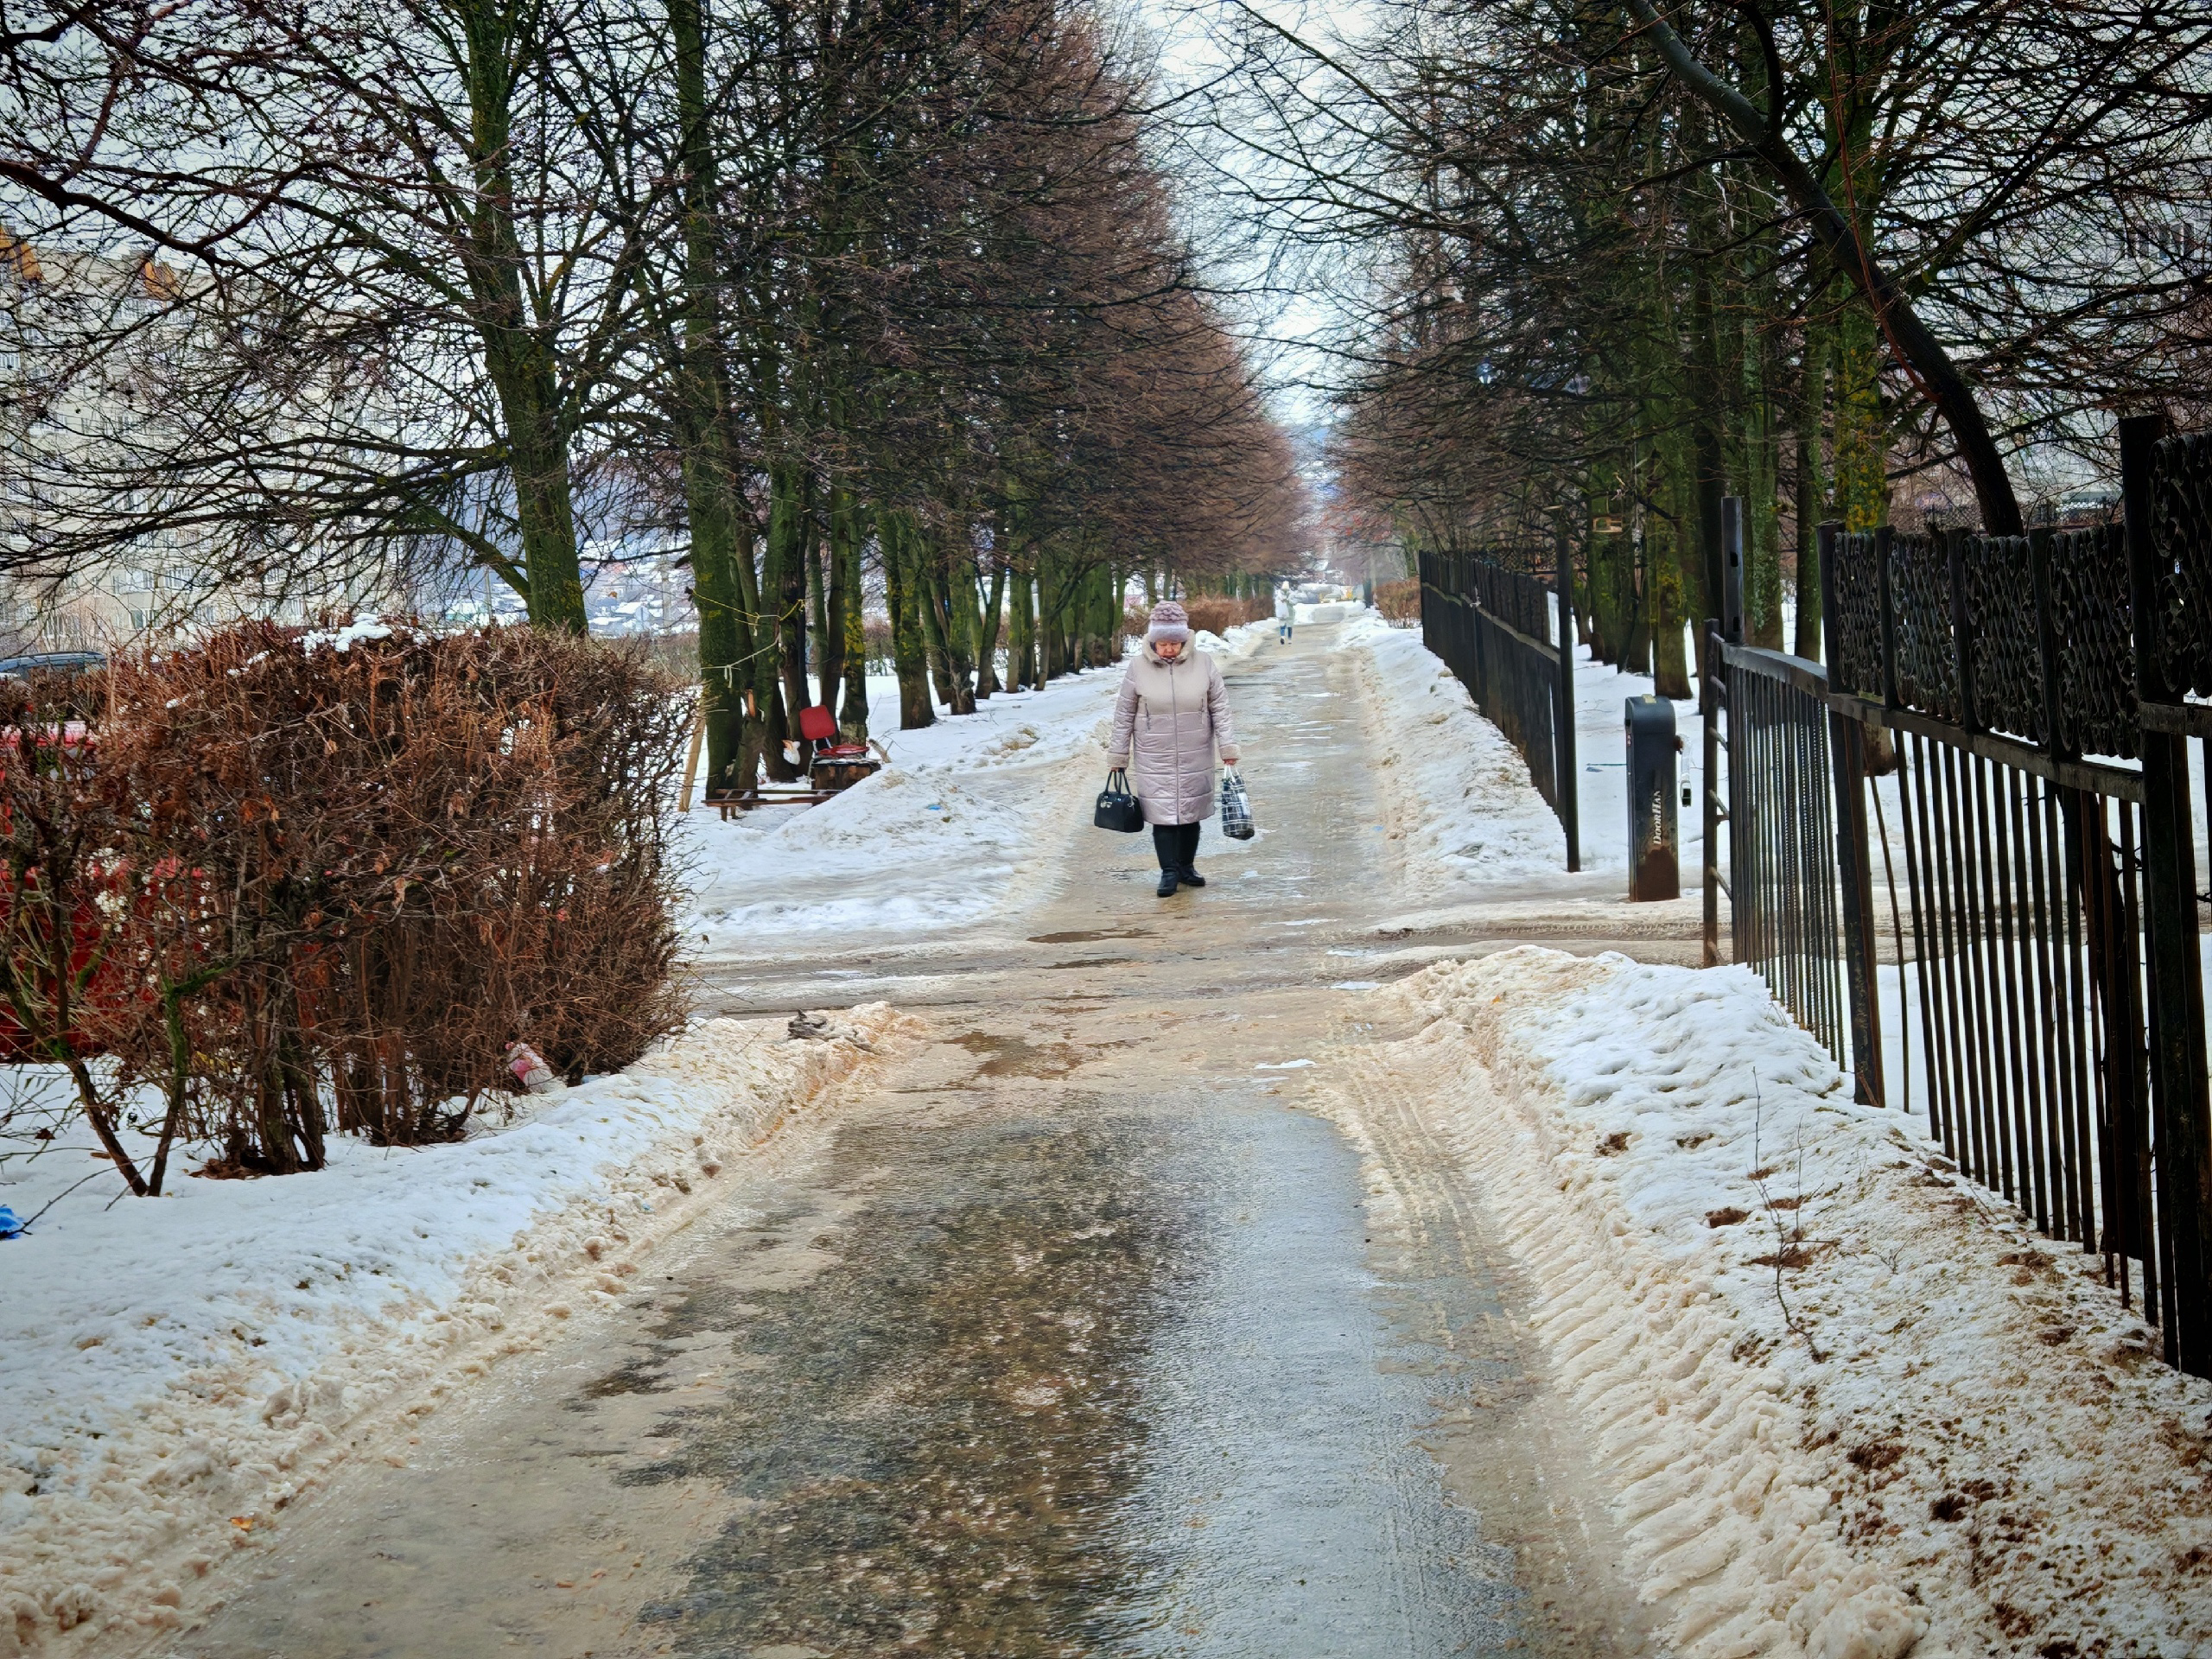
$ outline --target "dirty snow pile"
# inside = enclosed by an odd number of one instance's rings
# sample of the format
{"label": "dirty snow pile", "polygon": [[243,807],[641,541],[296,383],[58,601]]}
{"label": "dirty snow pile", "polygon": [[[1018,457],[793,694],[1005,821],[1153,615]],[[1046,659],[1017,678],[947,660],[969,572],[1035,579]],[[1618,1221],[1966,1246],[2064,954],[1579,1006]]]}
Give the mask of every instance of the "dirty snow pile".
{"label": "dirty snow pile", "polygon": [[1855,1105],[1837,1068],[1745,969],[1694,970],[1523,948],[1474,963],[1437,964],[1386,993],[1425,1028],[1370,1055],[1367,1087],[1398,1092],[1437,1123],[1491,1208],[1532,1294],[1531,1322],[1562,1393],[1586,1422],[1590,1451],[1629,1540],[1642,1590],[1681,1656],[1802,1654],[1818,1659],[1981,1655],[2202,1655],[2212,1649],[2212,1385],[2165,1368],[2153,1336],[2102,1283],[2100,1261],[2037,1236],[2015,1210],[1962,1179],[1914,1119]]}
{"label": "dirty snow pile", "polygon": [[754,949],[805,932],[918,934],[972,918],[1008,895],[1024,867],[1058,842],[1044,827],[1049,817],[1075,812],[1077,795],[1103,781],[1103,739],[1121,671],[1116,668],[1086,671],[1033,691],[992,696],[972,715],[946,716],[918,731],[896,731],[896,705],[872,708],[871,721],[891,759],[880,772],[814,809],[766,808],[722,822],[709,809],[695,808],[684,829],[684,848],[696,880],[688,923],[692,943],[703,957]]}
{"label": "dirty snow pile", "polygon": [[[0,1249],[0,1655],[12,1655],[72,1628],[89,1635],[174,1624],[184,1580],[266,1537],[276,1515],[349,1456],[376,1453],[405,1424],[582,1308],[613,1300],[640,1252],[714,1197],[716,1178],[868,1054],[901,1042],[908,1022],[880,1004],[850,1011],[809,1040],[788,1038],[782,1022],[716,1020],[697,1026],[624,1071],[550,1096],[533,1116],[453,1145],[390,1150],[335,1135],[326,1171],[248,1182],[178,1179],[172,1196],[100,1205],[78,1194]],[[0,1192],[22,1214],[52,1177],[41,1161]],[[51,1154],[72,1180],[88,1160],[80,1148]]]}

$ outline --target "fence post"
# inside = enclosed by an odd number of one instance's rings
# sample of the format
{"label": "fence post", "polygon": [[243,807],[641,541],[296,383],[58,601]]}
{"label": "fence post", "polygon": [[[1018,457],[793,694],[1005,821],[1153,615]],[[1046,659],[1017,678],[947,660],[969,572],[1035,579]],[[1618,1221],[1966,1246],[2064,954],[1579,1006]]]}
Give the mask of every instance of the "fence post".
{"label": "fence post", "polygon": [[1714,596],[1714,609],[1719,613],[1719,626],[1725,639],[1737,645],[1744,642],[1744,499],[1729,495],[1721,501],[1720,591]]}
{"label": "fence post", "polygon": [[1704,893],[1701,960],[1705,967],[1719,966],[1719,827],[1726,816],[1719,797],[1719,713],[1726,698],[1724,643],[1741,644],[1744,637],[1743,539],[1743,499],[1731,496],[1722,500],[1721,590],[1716,596],[1719,618],[1707,620],[1701,635],[1703,648],[1700,667],[1703,791],[1702,816]]}
{"label": "fence post", "polygon": [[1572,549],[1563,514],[1555,524],[1556,595],[1559,627],[1559,712],[1555,721],[1556,804],[1565,833],[1567,871],[1573,874],[1580,870],[1579,795],[1573,664],[1575,632]]}
{"label": "fence post", "polygon": [[[1840,883],[1855,1098],[1865,1104],[1885,1104],[1882,1064],[1866,803],[1867,774],[1864,728],[1856,718],[1840,710],[1831,700],[1828,720],[1836,822],[1838,879]],[[1833,700],[1840,671],[1840,613],[1834,600],[1840,582],[1835,563],[1840,526],[1829,522],[1819,527],[1825,643]]]}
{"label": "fence post", "polygon": [[1718,843],[1721,813],[1719,792],[1720,680],[1724,662],[1719,622],[1707,619],[1701,633],[1703,653],[1700,664],[1700,702],[1702,732],[1702,775],[1703,896],[1701,966],[1719,966],[1719,873]]}
{"label": "fence post", "polygon": [[[2208,1112],[2207,1057],[2197,925],[2193,826],[2185,736],[2145,728],[2139,733],[2145,797],[2144,859],[2154,1116],[2161,1217],[2173,1252],[2166,1286],[2172,1310],[2168,1360],[2194,1375],[2212,1375],[2212,1113]],[[2167,684],[2158,643],[2164,589],[2153,525],[2155,446],[2164,435],[2164,417],[2153,415],[2124,418],[2120,424],[2125,524],[2138,693],[2140,701],[2182,702]]]}

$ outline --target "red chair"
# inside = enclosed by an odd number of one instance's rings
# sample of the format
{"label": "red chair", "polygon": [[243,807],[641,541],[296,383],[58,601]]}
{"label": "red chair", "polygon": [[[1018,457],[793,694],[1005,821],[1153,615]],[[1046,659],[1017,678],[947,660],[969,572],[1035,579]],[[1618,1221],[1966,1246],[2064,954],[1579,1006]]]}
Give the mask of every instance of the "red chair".
{"label": "red chair", "polygon": [[838,744],[830,741],[836,737],[838,728],[833,712],[826,706],[817,705],[801,709],[799,715],[799,730],[802,737],[818,745],[815,757],[817,760],[849,759],[867,754],[865,744]]}

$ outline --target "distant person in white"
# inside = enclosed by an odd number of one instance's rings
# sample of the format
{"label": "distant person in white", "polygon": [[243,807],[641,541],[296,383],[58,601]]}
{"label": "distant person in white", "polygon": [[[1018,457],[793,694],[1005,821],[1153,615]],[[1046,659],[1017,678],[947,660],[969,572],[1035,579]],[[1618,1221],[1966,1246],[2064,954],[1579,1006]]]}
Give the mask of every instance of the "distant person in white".
{"label": "distant person in white", "polygon": [[1280,644],[1289,644],[1293,637],[1294,611],[1288,584],[1279,584],[1275,594],[1274,608],[1278,626]]}

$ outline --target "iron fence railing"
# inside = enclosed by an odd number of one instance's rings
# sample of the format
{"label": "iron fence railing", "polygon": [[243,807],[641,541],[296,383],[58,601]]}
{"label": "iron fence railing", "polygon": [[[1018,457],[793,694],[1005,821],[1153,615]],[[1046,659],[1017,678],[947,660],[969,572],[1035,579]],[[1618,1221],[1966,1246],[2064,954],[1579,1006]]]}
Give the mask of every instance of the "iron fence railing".
{"label": "iron fence railing", "polygon": [[[1727,790],[1707,789],[1707,961],[1718,959],[1719,828],[1728,826],[1730,924],[1735,950],[1850,1070],[1861,1099],[1925,1108],[1933,1134],[1967,1175],[2015,1203],[2043,1231],[2105,1256],[2109,1278],[2161,1329],[2171,1363],[2212,1376],[2212,1105],[2202,979],[2202,922],[2187,745],[2211,742],[2212,436],[2164,437],[2154,420],[2122,422],[2124,524],[2012,537],[1821,530],[1827,668],[1743,645],[1739,629],[1709,624],[1704,652],[1709,754],[1726,747]],[[1903,1066],[1885,1077],[1882,990],[1887,987]],[[1885,796],[1894,804],[1904,868],[1900,893]],[[1889,896],[1887,929],[1877,928],[1877,875]]]}
{"label": "iron fence railing", "polygon": [[1732,929],[1737,959],[1756,968],[1798,1021],[1838,1055],[1847,1052],[1840,921],[1836,907],[1836,845],[1830,808],[1831,771],[1825,683],[1817,665],[1772,652],[1729,645],[1725,694],[1719,675],[1706,677],[1715,697],[1725,695],[1731,738],[1727,778]]}
{"label": "iron fence railing", "polygon": [[1567,869],[1580,869],[1579,805],[1573,674],[1574,633],[1571,580],[1548,585],[1543,580],[1471,554],[1422,552],[1420,556],[1421,615],[1424,644],[1452,670],[1484,715],[1495,724],[1526,760],[1533,785],[1560,817],[1565,836]]}

